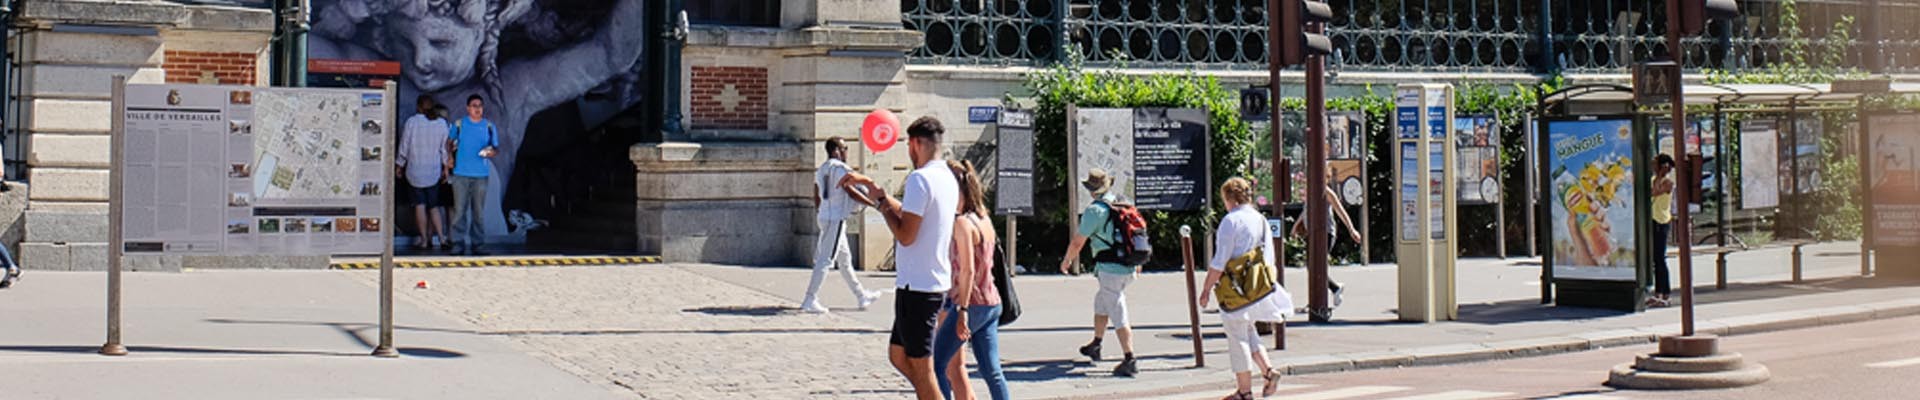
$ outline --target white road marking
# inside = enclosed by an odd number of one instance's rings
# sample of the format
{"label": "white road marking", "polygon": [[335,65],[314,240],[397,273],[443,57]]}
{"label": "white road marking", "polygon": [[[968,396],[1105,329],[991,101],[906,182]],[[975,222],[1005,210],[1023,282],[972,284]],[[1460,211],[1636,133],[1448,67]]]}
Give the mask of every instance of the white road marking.
{"label": "white road marking", "polygon": [[1920,365],[1920,357],[1906,359],[1896,360],[1867,364],[1864,366],[1871,368],[1895,368]]}
{"label": "white road marking", "polygon": [[1627,398],[1614,396],[1591,394],[1587,394],[1583,395],[1576,395],[1560,397],[1554,397],[1549,399],[1556,400],[1628,400]]}
{"label": "white road marking", "polygon": [[[1222,393],[1231,393],[1233,388],[1231,382],[1218,390],[1214,390],[1206,391],[1207,394],[1203,395],[1197,392],[1137,399],[1140,400],[1209,400],[1221,398],[1219,394],[1211,394],[1215,391]],[[1306,384],[1280,384],[1275,386],[1277,391],[1284,392],[1315,387],[1318,385]],[[1254,386],[1255,394],[1258,395],[1262,385],[1264,382],[1256,379]]]}
{"label": "white road marking", "polygon": [[1317,392],[1305,393],[1290,396],[1270,397],[1271,400],[1333,400],[1376,395],[1411,390],[1406,387],[1380,386],[1355,386],[1338,389]]}
{"label": "white road marking", "polygon": [[1387,400],[1472,400],[1496,398],[1511,396],[1513,393],[1499,392],[1491,392],[1467,390],[1458,390],[1438,393],[1393,398]]}

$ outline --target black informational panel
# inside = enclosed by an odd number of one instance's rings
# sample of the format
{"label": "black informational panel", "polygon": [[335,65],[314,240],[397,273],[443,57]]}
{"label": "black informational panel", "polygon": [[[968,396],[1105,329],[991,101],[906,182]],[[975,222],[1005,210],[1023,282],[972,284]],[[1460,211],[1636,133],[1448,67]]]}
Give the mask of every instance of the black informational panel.
{"label": "black informational panel", "polygon": [[999,112],[995,129],[997,137],[995,214],[1006,216],[1032,216],[1034,211],[1033,200],[1033,187],[1034,149],[1031,111],[1008,109]]}
{"label": "black informational panel", "polygon": [[1205,111],[1197,109],[1142,108],[1134,110],[1134,130],[1135,206],[1141,209],[1170,210],[1194,210],[1206,207],[1210,184],[1209,175],[1209,116]]}

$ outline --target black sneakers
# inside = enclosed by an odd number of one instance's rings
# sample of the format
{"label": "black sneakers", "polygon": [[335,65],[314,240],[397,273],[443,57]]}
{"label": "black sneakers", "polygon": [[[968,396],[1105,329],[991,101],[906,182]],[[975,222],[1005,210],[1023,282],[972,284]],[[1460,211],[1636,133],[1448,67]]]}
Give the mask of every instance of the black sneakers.
{"label": "black sneakers", "polygon": [[1091,343],[1081,347],[1079,349],[1080,354],[1084,355],[1090,358],[1094,361],[1101,361],[1101,346],[1096,343]]}
{"label": "black sneakers", "polygon": [[1125,359],[1113,370],[1113,375],[1121,377],[1133,377],[1138,374],[1138,369],[1136,365],[1136,360],[1132,359]]}

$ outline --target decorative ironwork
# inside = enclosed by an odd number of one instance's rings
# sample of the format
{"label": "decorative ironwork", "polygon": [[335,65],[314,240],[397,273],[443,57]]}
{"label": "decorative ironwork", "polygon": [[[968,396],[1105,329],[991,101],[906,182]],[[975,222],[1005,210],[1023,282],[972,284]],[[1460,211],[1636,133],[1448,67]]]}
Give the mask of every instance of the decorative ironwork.
{"label": "decorative ironwork", "polygon": [[1410,0],[1394,2],[1353,0],[1336,0],[1332,4],[1336,9],[1336,19],[1329,28],[1337,50],[1331,64],[1345,69],[1402,71],[1526,72],[1534,69],[1528,52],[1537,53],[1539,0]]}
{"label": "decorative ironwork", "polygon": [[[1336,49],[1329,66],[1334,70],[1545,73],[1550,71],[1624,73],[1632,64],[1667,54],[1665,0],[1331,0],[1336,15],[1328,30]],[[927,34],[926,43],[909,56],[916,63],[947,64],[1042,65],[1060,61],[1062,46],[1073,46],[1091,65],[1213,69],[1265,69],[1267,0],[901,0],[905,25]],[[1759,68],[1802,56],[1811,65],[1863,68],[1877,56],[1890,72],[1920,72],[1920,26],[1896,22],[1920,19],[1920,0],[1881,0],[1881,9],[1871,11],[1863,0],[1803,0],[1796,3],[1800,36],[1793,36],[1779,0],[1742,0],[1743,19],[1713,23],[1706,35],[1683,39],[1680,60],[1689,71],[1705,68],[1737,70]],[[1856,20],[1846,36],[1833,31],[1836,21],[1879,12],[1884,36],[1878,44],[1861,37],[1865,21]]]}
{"label": "decorative ironwork", "polygon": [[920,62],[942,64],[1034,64],[1054,61],[1058,58],[1061,7],[1063,0],[901,0],[905,27],[925,33],[925,43],[910,54],[911,58]]}

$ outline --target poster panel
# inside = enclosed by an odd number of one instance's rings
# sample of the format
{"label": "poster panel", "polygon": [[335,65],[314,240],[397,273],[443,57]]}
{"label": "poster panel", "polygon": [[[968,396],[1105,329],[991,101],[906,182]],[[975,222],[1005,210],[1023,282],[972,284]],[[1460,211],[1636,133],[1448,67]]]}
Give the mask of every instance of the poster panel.
{"label": "poster panel", "polygon": [[1457,116],[1454,120],[1457,171],[1456,176],[1457,202],[1462,205],[1491,204],[1501,202],[1498,174],[1499,163],[1499,134],[1497,117],[1483,116]]}
{"label": "poster panel", "polygon": [[1400,141],[1399,146],[1398,175],[1399,179],[1400,203],[1397,212],[1400,229],[1398,238],[1402,241],[1417,241],[1419,236],[1419,225],[1417,204],[1419,192],[1419,180],[1418,143],[1413,141]]}
{"label": "poster panel", "polygon": [[[514,236],[540,226],[533,221],[561,219],[567,207],[553,207],[549,199],[582,200],[554,176],[604,173],[604,164],[576,162],[612,154],[620,162],[637,136],[624,135],[630,129],[605,129],[659,96],[647,94],[643,49],[657,30],[632,27],[649,19],[647,0],[584,0],[561,2],[487,2],[428,0],[310,0],[310,33],[304,36],[310,68],[307,82],[314,87],[354,87],[394,79],[398,85],[397,114],[402,120],[416,114],[416,96],[426,96],[447,107],[454,118],[466,118],[469,95],[484,98],[484,117],[497,127],[498,154],[492,157],[481,218],[488,236]],[[694,129],[742,129],[726,125],[720,114],[766,112],[753,100],[779,94],[762,84],[727,85],[735,90],[697,91],[685,99],[691,110],[685,121]],[[687,76],[689,86],[715,85],[738,74],[746,79],[768,77],[770,69],[691,66]]]}
{"label": "poster panel", "polygon": [[122,235],[126,252],[190,255],[293,255],[380,254],[385,243],[383,215],[386,186],[385,165],[392,153],[385,145],[392,132],[385,95],[382,91],[225,86],[128,84],[121,109],[126,146],[122,156]]}
{"label": "poster panel", "polygon": [[1824,131],[1824,126],[1816,115],[1804,114],[1794,121],[1794,132],[1791,146],[1783,146],[1783,164],[1781,168],[1783,179],[1782,187],[1790,188],[1795,193],[1805,194],[1816,191],[1821,181],[1823,160],[1821,156],[1820,147]]}
{"label": "poster panel", "polygon": [[1549,186],[1550,214],[1554,278],[1631,281],[1636,279],[1635,261],[1636,249],[1634,230],[1636,215],[1633,204],[1632,118],[1627,117],[1585,117],[1578,119],[1549,121],[1547,125]]}
{"label": "poster panel", "polygon": [[[1328,165],[1334,174],[1327,184],[1338,193],[1342,202],[1347,205],[1365,204],[1365,175],[1362,167],[1366,156],[1365,113],[1350,111],[1328,112]],[[1291,162],[1292,193],[1290,205],[1299,205],[1305,200],[1306,186],[1305,118],[1302,112],[1287,112],[1282,118],[1285,155]],[[1272,174],[1264,161],[1256,161],[1255,176],[1263,178]],[[1270,153],[1267,139],[1257,139],[1256,155]],[[1263,190],[1256,188],[1256,192],[1264,195],[1272,190],[1268,187]],[[1260,201],[1262,207],[1267,203]]]}
{"label": "poster panel", "polygon": [[1871,224],[1875,247],[1920,247],[1920,115],[1908,114],[1871,115],[1868,122],[1870,167],[1868,186],[1872,193],[1873,218]]}
{"label": "poster panel", "polygon": [[1194,210],[1206,207],[1211,184],[1208,178],[1208,163],[1209,115],[1202,110],[1196,109],[1141,108],[1133,110],[1134,117],[1133,146],[1135,205],[1141,209],[1170,210]]}
{"label": "poster panel", "polygon": [[1740,153],[1740,196],[1742,209],[1756,209],[1777,207],[1779,203],[1780,166],[1777,147],[1778,129],[1775,120],[1748,120],[1743,123],[1741,131]]}
{"label": "poster panel", "polygon": [[1098,168],[1107,172],[1114,180],[1111,193],[1124,199],[1134,199],[1134,150],[1133,146],[1134,114],[1132,109],[1077,108],[1072,135],[1074,142],[1073,152],[1074,166],[1072,178],[1074,195],[1070,210],[1081,210],[1092,203],[1093,199],[1085,189],[1078,187],[1077,182],[1084,180],[1091,169]]}
{"label": "poster panel", "polygon": [[995,128],[996,135],[995,202],[995,213],[1004,216],[1032,216],[1034,211],[1033,196],[1034,142],[1032,126],[1032,113],[1026,110],[1008,109],[998,113]]}

